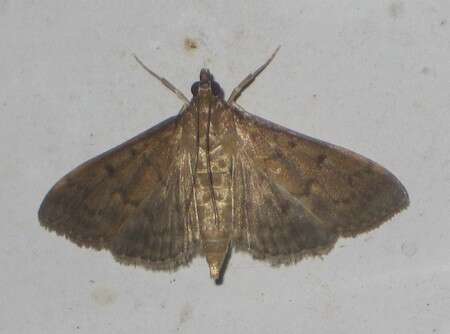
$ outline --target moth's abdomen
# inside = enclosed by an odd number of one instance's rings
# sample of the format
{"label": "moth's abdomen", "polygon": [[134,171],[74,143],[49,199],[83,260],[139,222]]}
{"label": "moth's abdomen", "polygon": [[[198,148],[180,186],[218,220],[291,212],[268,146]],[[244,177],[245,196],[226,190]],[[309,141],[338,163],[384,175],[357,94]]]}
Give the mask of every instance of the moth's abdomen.
{"label": "moth's abdomen", "polygon": [[201,229],[210,229],[218,227],[222,229],[229,227],[230,223],[225,223],[231,219],[231,159],[224,153],[221,145],[217,145],[210,153],[210,168],[208,168],[206,149],[200,148],[198,166],[196,172],[196,199],[201,225]]}
{"label": "moth's abdomen", "polygon": [[221,145],[217,145],[210,152],[210,164],[208,169],[207,154],[206,149],[200,148],[198,166],[196,172],[196,204],[198,215],[201,238],[204,252],[210,267],[211,276],[215,279],[220,278],[220,270],[226,257],[231,235],[232,227],[232,208],[231,175],[231,159],[224,153]]}

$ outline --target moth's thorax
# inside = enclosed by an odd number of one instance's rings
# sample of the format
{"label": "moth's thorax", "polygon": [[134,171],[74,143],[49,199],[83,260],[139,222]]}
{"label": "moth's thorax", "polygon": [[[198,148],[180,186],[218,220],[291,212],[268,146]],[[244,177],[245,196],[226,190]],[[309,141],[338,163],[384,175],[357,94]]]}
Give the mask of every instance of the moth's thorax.
{"label": "moth's thorax", "polygon": [[209,84],[205,86],[201,84],[200,84],[198,88],[198,92],[197,94],[199,98],[204,99],[208,99],[212,97],[213,97],[211,86]]}
{"label": "moth's thorax", "polygon": [[199,91],[198,95],[194,98],[192,102],[196,108],[197,108],[203,113],[207,113],[210,108],[212,113],[216,113],[220,111],[219,109],[222,109],[224,105],[224,101],[219,98],[218,97],[211,94],[210,90],[206,90],[203,94],[200,88]]}

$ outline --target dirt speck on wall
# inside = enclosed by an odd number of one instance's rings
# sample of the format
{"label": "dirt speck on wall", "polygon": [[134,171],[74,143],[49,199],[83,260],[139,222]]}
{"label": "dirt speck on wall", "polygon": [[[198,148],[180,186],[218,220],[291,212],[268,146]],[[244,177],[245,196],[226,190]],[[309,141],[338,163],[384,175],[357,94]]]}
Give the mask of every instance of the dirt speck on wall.
{"label": "dirt speck on wall", "polygon": [[184,41],[184,49],[189,52],[195,51],[195,50],[199,48],[199,46],[198,42],[194,39],[187,37]]}

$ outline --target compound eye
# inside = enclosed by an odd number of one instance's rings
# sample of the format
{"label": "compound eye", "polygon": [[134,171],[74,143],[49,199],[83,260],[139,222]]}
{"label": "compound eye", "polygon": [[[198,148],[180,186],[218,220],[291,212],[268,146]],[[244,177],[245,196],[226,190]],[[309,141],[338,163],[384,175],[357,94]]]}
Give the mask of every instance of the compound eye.
{"label": "compound eye", "polygon": [[191,87],[191,90],[192,94],[194,97],[198,95],[198,92],[200,83],[199,82],[195,82]]}
{"label": "compound eye", "polygon": [[224,97],[224,92],[220,85],[215,81],[212,81],[211,85],[212,93],[213,95],[223,99]]}

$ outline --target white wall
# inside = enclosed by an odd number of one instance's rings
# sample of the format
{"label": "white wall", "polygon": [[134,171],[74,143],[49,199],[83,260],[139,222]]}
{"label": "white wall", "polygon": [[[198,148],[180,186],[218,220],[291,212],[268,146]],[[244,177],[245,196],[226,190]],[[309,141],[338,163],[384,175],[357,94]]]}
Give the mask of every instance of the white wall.
{"label": "white wall", "polygon": [[[301,0],[279,2],[269,1],[104,1],[50,1],[0,0],[0,205],[0,333],[360,333],[450,333],[450,134],[450,2],[446,0],[422,1]],[[296,265],[275,269],[244,254],[233,255],[222,287],[213,285],[204,259],[196,259],[191,266],[172,273],[159,273],[117,264],[109,253],[83,249],[39,227],[36,214],[41,200],[53,183],[76,165],[178,112],[180,104],[174,96],[139,68],[131,55],[134,51],[152,68],[187,93],[202,66],[208,66],[228,93],[245,76],[262,63],[279,43],[283,47],[274,62],[242,97],[239,103],[251,112],[295,130],[354,150],[386,166],[403,181],[411,196],[410,208],[379,229],[354,239],[340,240],[332,253],[322,259],[308,259]],[[185,50],[185,38],[195,39],[198,49]]]}

